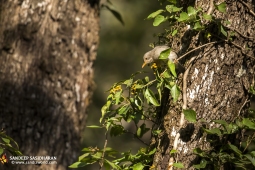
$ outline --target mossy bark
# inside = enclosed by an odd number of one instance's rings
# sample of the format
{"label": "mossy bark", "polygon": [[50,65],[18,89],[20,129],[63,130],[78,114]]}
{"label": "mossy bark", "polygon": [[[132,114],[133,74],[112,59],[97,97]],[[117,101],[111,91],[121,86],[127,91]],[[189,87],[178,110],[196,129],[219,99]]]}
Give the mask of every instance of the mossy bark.
{"label": "mossy bark", "polygon": [[[232,40],[233,44],[221,40],[226,38],[220,32],[216,24],[208,25],[207,31],[213,35],[207,40],[204,31],[198,32],[191,30],[187,27],[183,26],[180,36],[172,37],[172,47],[175,51],[179,51],[180,56],[193,49],[207,43],[215,41],[220,42],[199,49],[187,56],[182,62],[185,64],[191,57],[198,57],[193,63],[188,75],[187,82],[187,108],[196,111],[198,120],[204,119],[204,123],[190,123],[186,121],[181,128],[179,125],[182,109],[182,99],[179,100],[180,103],[172,104],[170,97],[169,99],[170,103],[165,103],[166,106],[170,106],[168,111],[164,112],[164,117],[160,117],[164,125],[160,128],[165,132],[158,140],[157,152],[154,157],[154,163],[155,169],[160,170],[170,169],[169,165],[170,153],[172,149],[176,134],[180,132],[180,136],[177,146],[177,153],[173,157],[175,162],[183,163],[186,169],[194,169],[192,166],[199,163],[199,160],[193,152],[194,148],[199,148],[209,151],[214,147],[206,139],[201,128],[203,126],[210,128],[216,126],[210,121],[221,119],[231,123],[237,118],[243,115],[244,111],[250,106],[246,102],[249,97],[248,91],[254,78],[254,69],[255,23],[254,16],[244,4],[238,1],[225,0],[227,6],[225,14],[215,10],[211,15],[222,18],[226,21],[230,21],[230,28],[224,28],[230,31],[238,30]],[[189,5],[203,8],[203,12],[209,10],[209,1],[193,1],[185,2],[186,7]],[[247,3],[250,9],[254,9],[255,4],[249,1]],[[223,169],[233,168],[231,164],[220,167]],[[182,88],[182,79],[180,79],[179,84]],[[246,50],[248,46],[252,50]],[[235,138],[233,142],[239,142]],[[227,142],[232,140],[230,139],[224,141]],[[208,166],[207,169],[213,168]]]}

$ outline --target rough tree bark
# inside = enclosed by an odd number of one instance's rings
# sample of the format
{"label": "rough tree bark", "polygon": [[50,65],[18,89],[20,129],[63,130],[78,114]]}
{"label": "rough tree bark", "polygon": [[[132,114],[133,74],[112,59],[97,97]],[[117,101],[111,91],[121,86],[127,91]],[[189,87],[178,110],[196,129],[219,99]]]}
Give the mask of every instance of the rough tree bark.
{"label": "rough tree bark", "polygon": [[[189,55],[187,59],[197,56],[198,58],[193,63],[188,75],[187,82],[187,107],[196,111],[197,115],[197,119],[203,119],[208,122],[212,120],[221,119],[230,123],[245,112],[241,111],[248,107],[245,103],[248,96],[248,91],[252,82],[254,74],[255,19],[255,15],[250,10],[255,9],[255,2],[250,0],[244,2],[248,3],[248,7],[244,5],[241,1],[231,0],[226,0],[227,6],[227,11],[225,15],[214,10],[213,15],[218,16],[222,16],[227,20],[231,22],[230,26],[232,30],[237,30],[233,43],[221,42],[197,50]],[[178,141],[177,150],[178,152],[173,161],[183,163],[186,169],[193,169],[192,164],[197,164],[196,157],[193,153],[193,149],[198,147],[202,149],[210,149],[209,143],[202,138],[203,134],[200,130],[202,123],[197,123],[193,124],[186,121],[182,127],[179,126],[180,118],[182,110],[182,104],[177,105],[172,105],[161,120],[163,123],[162,129],[166,132],[158,140],[159,145],[155,154],[153,163],[157,170],[163,170],[170,169],[169,164],[170,157],[169,153],[173,147],[175,136],[180,132],[180,137]],[[183,54],[190,50],[195,48],[208,42],[203,34],[196,34],[184,27],[182,37],[177,37],[171,42],[181,42],[173,44],[172,48],[177,51],[181,48],[179,55]],[[195,4],[203,8],[204,11],[208,11],[210,2],[207,0],[200,1],[183,1],[186,6]],[[209,31],[217,35],[216,29],[215,25],[209,27]],[[244,50],[247,46],[252,49],[246,55]],[[223,37],[213,38],[210,41],[220,41]],[[180,85],[182,88],[182,83],[180,80]],[[213,127],[214,123],[209,125]],[[219,3],[224,1],[216,1]]]}
{"label": "rough tree bark", "polygon": [[29,156],[57,156],[57,165],[40,165],[42,166],[26,165],[19,166],[9,165],[8,169],[24,169],[28,170],[41,169],[65,169],[78,158],[80,147],[80,138],[87,112],[87,108],[93,88],[93,70],[92,66],[96,56],[96,51],[98,47],[99,36],[99,0],[32,0],[16,0],[8,1],[0,0],[0,100],[1,128],[5,129],[8,135],[14,138],[18,143],[23,154]]}

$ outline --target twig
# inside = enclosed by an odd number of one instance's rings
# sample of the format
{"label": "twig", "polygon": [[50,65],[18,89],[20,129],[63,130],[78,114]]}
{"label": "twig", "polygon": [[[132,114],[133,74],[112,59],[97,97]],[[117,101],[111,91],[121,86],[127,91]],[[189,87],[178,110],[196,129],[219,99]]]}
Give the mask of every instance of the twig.
{"label": "twig", "polygon": [[247,7],[250,13],[255,17],[255,13],[252,11],[248,5],[249,4],[247,4],[241,0],[238,1],[240,2]]}
{"label": "twig", "polygon": [[155,82],[156,81],[158,80],[156,79],[153,80],[144,85],[143,86],[142,88],[147,86]]}
{"label": "twig", "polygon": [[243,54],[251,58],[255,59],[255,57],[249,55],[243,52],[246,50],[242,47],[238,45],[233,42],[226,40],[216,35],[213,35],[216,37],[222,40],[235,46],[240,49]]}
{"label": "twig", "polygon": [[107,133],[106,131],[105,136],[105,141],[103,151],[101,159],[102,158],[100,165],[100,170],[102,170],[103,169],[104,159],[105,152],[107,144],[108,131]]}
{"label": "twig", "polygon": [[255,132],[254,132],[252,137],[250,141],[248,141],[249,137],[247,140],[247,144],[243,151],[244,153],[248,147],[253,140],[255,136]]}
{"label": "twig", "polygon": [[192,62],[198,57],[196,56],[194,57],[192,57],[189,61],[188,65],[189,65],[187,69],[184,74],[183,79],[183,109],[186,109],[187,107],[187,77],[189,73],[189,71],[192,65]]}
{"label": "twig", "polygon": [[[192,62],[198,57],[196,56],[194,57],[192,57],[189,62],[189,65],[185,72],[183,76],[183,107],[182,105],[183,110],[187,109],[187,79],[190,69],[192,65]],[[177,148],[178,142],[180,135],[180,133],[178,132],[175,137],[173,146],[173,150],[176,150]],[[169,162],[168,166],[169,170],[172,170],[173,168],[174,159],[173,156],[171,156]],[[184,114],[182,111],[180,121],[179,125],[181,129],[184,123]]]}
{"label": "twig", "polygon": [[234,28],[227,26],[224,27],[228,28],[229,28],[229,29],[234,31],[241,35],[243,37],[249,39],[255,39],[254,37],[251,37],[243,35],[241,32]]}
{"label": "twig", "polygon": [[125,132],[131,134],[141,142],[146,145],[148,146],[150,145],[145,142],[135,134],[131,132],[127,131]]}
{"label": "twig", "polygon": [[194,51],[199,49],[208,45],[214,44],[222,42],[223,41],[214,41],[216,42],[211,42],[200,46],[195,48],[181,56],[177,59],[178,61],[185,57],[187,55],[191,53],[191,52],[195,52]]}
{"label": "twig", "polygon": [[241,112],[241,111],[245,105],[248,101],[248,96],[246,99],[239,110],[237,117],[239,117],[239,116]]}
{"label": "twig", "polygon": [[246,50],[244,49],[240,46],[236,44],[233,42],[225,40],[225,41],[230,43],[237,47],[237,48],[241,49],[241,52],[245,55],[251,58],[255,59],[255,57],[249,55],[243,52]]}

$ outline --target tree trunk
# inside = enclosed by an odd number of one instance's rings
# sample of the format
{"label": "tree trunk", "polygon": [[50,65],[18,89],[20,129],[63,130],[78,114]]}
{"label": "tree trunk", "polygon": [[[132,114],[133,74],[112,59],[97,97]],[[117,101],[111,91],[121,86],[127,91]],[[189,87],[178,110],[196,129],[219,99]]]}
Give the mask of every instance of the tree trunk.
{"label": "tree trunk", "polygon": [[92,92],[93,86],[93,70],[92,66],[95,59],[98,46],[99,36],[99,0],[91,1],[93,0],[56,0],[52,1],[46,0],[38,0],[34,1],[22,0],[8,1],[0,0],[0,58],[0,73],[0,110],[1,118],[0,123],[9,136],[13,137],[19,145],[22,153],[27,156],[57,156],[57,165],[13,165],[9,164],[7,169],[24,169],[28,170],[41,169],[50,170],[65,169],[77,159],[80,149],[80,139],[85,123],[84,123],[87,113],[87,109]]}
{"label": "tree trunk", "polygon": [[[238,117],[243,115],[248,97],[248,92],[254,75],[254,40],[248,37],[255,37],[255,23],[254,16],[244,4],[238,1],[227,0],[226,14],[220,13],[214,9],[213,15],[222,17],[227,21],[231,22],[231,28],[240,32],[236,32],[232,43],[228,43],[220,40],[225,36],[212,38],[211,41],[222,41],[218,43],[201,48],[190,54],[186,59],[198,56],[192,65],[187,78],[187,108],[196,111],[198,120],[204,119],[207,123],[190,123],[185,120],[184,125],[180,128],[179,123],[181,118],[182,104],[176,105],[170,104],[168,112],[161,120],[164,125],[162,128],[165,132],[158,140],[159,145],[155,154],[153,163],[157,170],[164,170],[169,169],[170,152],[173,148],[173,144],[176,136],[179,132],[180,136],[177,145],[177,154],[173,157],[174,161],[183,163],[186,169],[195,169],[191,166],[198,163],[198,158],[193,154],[193,149],[198,148],[209,150],[211,147],[204,137],[201,128],[204,124],[211,128],[216,126],[209,121],[221,119],[231,123]],[[207,43],[202,33],[196,33],[186,27],[182,37],[176,37],[172,42],[181,42],[181,49],[179,53],[180,56],[190,50]],[[209,8],[209,1],[204,0],[190,3],[189,5],[195,4],[206,12]],[[215,25],[209,27],[209,32],[217,34]],[[251,0],[247,2],[250,9],[254,9],[255,5]],[[177,50],[180,49],[180,45],[174,43],[172,48]],[[244,50],[247,47],[253,49],[248,52]],[[182,88],[182,81],[180,85]]]}

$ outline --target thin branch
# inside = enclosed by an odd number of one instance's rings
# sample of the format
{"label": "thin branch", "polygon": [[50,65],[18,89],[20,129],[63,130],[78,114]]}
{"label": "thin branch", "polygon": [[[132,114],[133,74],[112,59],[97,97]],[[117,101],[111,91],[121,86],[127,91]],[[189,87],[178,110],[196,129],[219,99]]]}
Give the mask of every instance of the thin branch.
{"label": "thin branch", "polygon": [[155,124],[156,124],[158,123],[153,120],[153,119],[146,115],[142,113],[142,117],[143,116],[150,121]]}
{"label": "thin branch", "polygon": [[214,44],[222,42],[223,41],[214,41],[216,42],[211,42],[200,46],[195,48],[181,56],[177,59],[178,61],[185,57],[187,55],[195,51],[196,50],[197,50],[208,45]]}
{"label": "thin branch", "polygon": [[105,136],[105,141],[103,151],[101,159],[102,158],[100,165],[100,170],[102,170],[103,169],[104,161],[105,152],[107,144],[108,131],[107,133],[106,131]]}
{"label": "thin branch", "polygon": [[[192,66],[192,62],[198,57],[196,56],[194,57],[192,57],[189,62],[189,65],[184,74],[183,79],[183,107],[182,105],[183,110],[187,109],[187,80],[191,66]],[[179,131],[175,137],[173,146],[173,150],[176,150],[178,145],[178,141],[180,137],[180,134]],[[168,166],[169,170],[172,170],[173,169],[174,157],[172,156],[171,155]],[[182,111],[179,125],[179,126],[181,129],[184,123],[184,114]]]}
{"label": "thin branch", "polygon": [[187,69],[184,74],[183,79],[183,109],[186,109],[187,107],[187,79],[189,72],[190,69],[192,65],[192,62],[198,57],[196,56],[194,57],[192,57],[189,61],[188,65],[189,65]]}
{"label": "thin branch", "polygon": [[238,1],[240,2],[247,7],[250,13],[255,17],[255,13],[250,9],[249,5],[244,2],[241,0]]}
{"label": "thin branch", "polygon": [[248,147],[255,137],[255,132],[254,132],[252,137],[251,140],[249,140],[248,142],[249,137],[247,140],[248,141],[247,144],[243,151],[244,153]]}
{"label": "thin branch", "polygon": [[246,104],[248,101],[249,103],[248,96],[245,101],[242,105],[240,109],[239,110],[237,117],[239,117],[243,108]]}
{"label": "thin branch", "polygon": [[230,41],[230,42],[226,40],[225,41],[230,43],[237,47],[237,48],[241,49],[241,52],[245,55],[253,59],[255,59],[255,57],[249,55],[245,53],[244,54],[245,49],[238,45],[233,42]]}
{"label": "thin branch", "polygon": [[243,37],[249,39],[255,39],[254,37],[251,37],[243,35],[240,31],[236,29],[229,26],[225,26],[226,28],[230,28],[229,29],[234,31],[241,35]]}
{"label": "thin branch", "polygon": [[255,59],[255,57],[249,55],[244,52],[245,51],[246,51],[244,48],[238,45],[233,42],[226,40],[216,35],[213,35],[220,39],[235,46],[240,49],[243,54],[253,59]]}
{"label": "thin branch", "polygon": [[144,144],[148,146],[150,145],[145,142],[135,134],[131,132],[127,131],[125,132],[131,134],[134,136],[134,137]]}
{"label": "thin branch", "polygon": [[156,81],[158,80],[156,79],[153,80],[144,85],[143,86],[142,88],[150,85],[151,84],[152,84]]}

